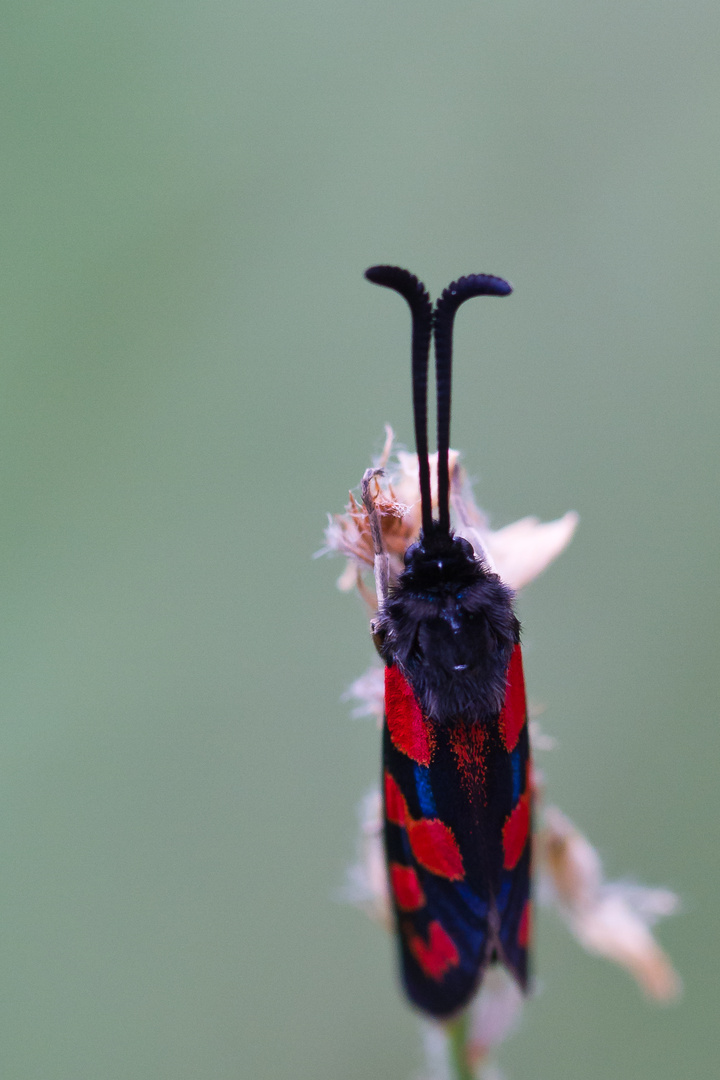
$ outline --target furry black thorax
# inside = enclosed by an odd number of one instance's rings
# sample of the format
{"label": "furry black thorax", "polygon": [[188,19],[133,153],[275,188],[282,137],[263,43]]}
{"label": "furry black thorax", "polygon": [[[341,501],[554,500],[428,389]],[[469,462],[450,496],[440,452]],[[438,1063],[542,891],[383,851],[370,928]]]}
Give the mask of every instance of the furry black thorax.
{"label": "furry black thorax", "polygon": [[405,568],[376,623],[385,662],[397,664],[414,691],[425,716],[440,723],[488,721],[499,714],[505,697],[507,668],[514,645],[518,642],[520,627],[512,609],[513,592],[477,558],[468,540],[435,529],[427,538],[422,533],[418,542],[410,546],[405,555]]}

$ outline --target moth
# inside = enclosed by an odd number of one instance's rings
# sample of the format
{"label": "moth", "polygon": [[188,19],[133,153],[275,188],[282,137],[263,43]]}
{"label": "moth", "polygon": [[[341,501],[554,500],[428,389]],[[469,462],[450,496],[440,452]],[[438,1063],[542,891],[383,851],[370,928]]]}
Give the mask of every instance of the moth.
{"label": "moth", "polygon": [[[404,986],[411,1003],[435,1018],[448,1018],[462,1010],[476,993],[489,966],[500,963],[527,991],[531,909],[531,781],[526,701],[518,621],[513,610],[513,595],[470,543],[451,528],[449,458],[453,324],[458,307],[471,296],[507,296],[513,289],[503,278],[473,274],[450,284],[433,307],[424,285],[408,271],[392,266],[375,266],[366,271],[367,280],[397,291],[409,304],[412,318],[412,388],[422,521],[419,537],[404,553],[404,569],[395,585],[390,586],[379,518],[372,496],[373,469],[366,472],[362,489],[373,540],[379,606],[372,633],[385,665],[385,715],[382,758],[385,854]],[[428,369],[431,340],[434,336],[437,403],[437,519],[433,517],[427,426]]]}

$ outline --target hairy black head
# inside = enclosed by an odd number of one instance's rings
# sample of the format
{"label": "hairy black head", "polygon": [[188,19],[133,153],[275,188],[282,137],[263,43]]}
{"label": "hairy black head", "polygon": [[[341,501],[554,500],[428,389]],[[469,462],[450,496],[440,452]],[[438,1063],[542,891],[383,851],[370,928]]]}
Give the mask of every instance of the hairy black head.
{"label": "hairy black head", "polygon": [[383,639],[383,652],[388,663],[396,663],[410,683],[426,716],[441,723],[461,718],[473,722],[497,716],[504,702],[507,668],[513,648],[519,637],[519,624],[512,610],[512,592],[476,558],[468,541],[439,530],[410,547],[405,556],[406,566],[377,624]]}

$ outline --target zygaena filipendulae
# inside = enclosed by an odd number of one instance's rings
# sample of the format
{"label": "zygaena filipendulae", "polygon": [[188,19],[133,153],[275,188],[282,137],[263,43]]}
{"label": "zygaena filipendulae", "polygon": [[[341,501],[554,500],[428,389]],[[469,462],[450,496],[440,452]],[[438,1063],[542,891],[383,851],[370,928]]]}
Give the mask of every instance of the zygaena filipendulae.
{"label": "zygaena filipendulae", "polygon": [[[477,990],[489,965],[503,964],[525,991],[528,981],[528,947],[530,932],[531,788],[527,716],[518,622],[512,609],[513,593],[488,566],[483,554],[451,529],[449,454],[453,324],[456,311],[465,300],[478,295],[506,296],[513,290],[504,279],[473,274],[449,285],[433,308],[424,286],[406,270],[378,265],[365,272],[369,281],[396,290],[409,304],[412,316],[412,386],[422,519],[420,538],[408,547],[397,583],[390,587],[381,529],[372,494],[373,469],[364,474],[363,495],[373,539],[379,609],[372,630],[385,667],[385,719],[383,739],[384,837],[388,878],[399,944],[404,985],[411,1002],[436,1018],[449,1017],[463,1009]],[[434,335],[437,397],[438,517],[433,519],[427,428],[427,395],[430,342]]]}

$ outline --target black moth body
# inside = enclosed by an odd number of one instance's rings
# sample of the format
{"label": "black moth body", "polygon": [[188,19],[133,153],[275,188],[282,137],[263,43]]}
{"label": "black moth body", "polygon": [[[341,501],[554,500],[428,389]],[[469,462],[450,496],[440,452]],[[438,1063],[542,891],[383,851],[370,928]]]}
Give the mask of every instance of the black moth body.
{"label": "black moth body", "polygon": [[[506,281],[485,274],[461,278],[444,291],[434,308],[423,285],[409,272],[389,265],[367,270],[369,280],[397,291],[409,304],[412,316],[412,384],[422,521],[419,539],[405,551],[403,572],[391,587],[380,519],[373,502],[370,469],[363,479],[363,497],[373,538],[378,604],[372,630],[385,664],[385,713],[382,775],[385,855],[403,985],[411,1003],[436,1019],[455,1017],[469,1005],[490,965],[503,965],[524,992],[528,987],[528,962],[531,931],[532,778],[519,624],[513,612],[513,594],[466,538],[453,533],[450,523],[449,446],[453,320],[458,307],[471,296],[505,296],[512,290]],[[437,520],[433,519],[427,432],[427,383],[430,341],[435,336],[438,435]]]}
{"label": "black moth body", "polygon": [[518,643],[520,627],[512,608],[513,593],[476,557],[468,540],[448,533],[432,531],[406,550],[405,567],[396,587],[390,590],[387,604],[376,620],[376,631],[381,635],[384,660],[398,665],[411,686],[426,717],[442,724],[459,718],[473,723],[499,714],[505,697],[507,668],[514,645]]}

